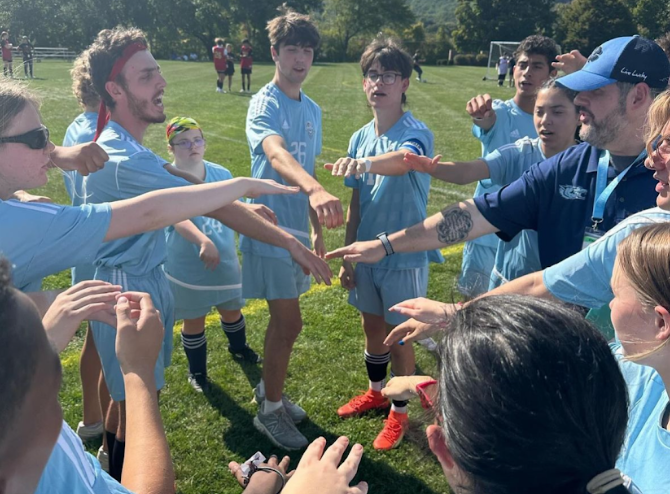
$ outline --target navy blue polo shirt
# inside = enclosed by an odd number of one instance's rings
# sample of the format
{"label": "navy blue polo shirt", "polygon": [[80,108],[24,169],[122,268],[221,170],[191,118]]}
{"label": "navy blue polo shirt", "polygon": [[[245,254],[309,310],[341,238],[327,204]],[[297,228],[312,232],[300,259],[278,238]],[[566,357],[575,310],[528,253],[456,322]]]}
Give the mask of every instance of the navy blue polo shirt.
{"label": "navy blue polo shirt", "polygon": [[[582,143],[539,163],[535,164],[518,179],[499,191],[474,198],[475,205],[484,217],[499,230],[497,234],[503,241],[509,241],[524,229],[537,230],[540,260],[543,269],[557,263],[581,250],[586,226],[590,226],[596,191],[596,179],[600,150],[586,143]],[[656,196],[653,172],[644,167],[645,153],[638,157],[631,168],[610,196],[598,229],[605,232],[630,215],[655,206]],[[610,164],[608,171],[608,182],[618,174]]]}

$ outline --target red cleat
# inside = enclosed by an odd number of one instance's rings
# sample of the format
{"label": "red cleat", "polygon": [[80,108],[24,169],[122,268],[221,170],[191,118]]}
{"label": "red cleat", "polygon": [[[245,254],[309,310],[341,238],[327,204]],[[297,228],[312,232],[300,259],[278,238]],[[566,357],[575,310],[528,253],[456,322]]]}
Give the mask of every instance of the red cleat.
{"label": "red cleat", "polygon": [[361,415],[371,410],[387,410],[390,406],[389,400],[380,392],[369,389],[365,394],[356,396],[349,401],[349,402],[338,409],[337,413],[342,418],[349,418],[349,417]]}
{"label": "red cleat", "polygon": [[384,421],[384,427],[373,443],[373,447],[378,450],[389,450],[398,446],[401,442],[408,425],[408,415],[405,413],[397,413],[392,410],[389,415],[388,419]]}

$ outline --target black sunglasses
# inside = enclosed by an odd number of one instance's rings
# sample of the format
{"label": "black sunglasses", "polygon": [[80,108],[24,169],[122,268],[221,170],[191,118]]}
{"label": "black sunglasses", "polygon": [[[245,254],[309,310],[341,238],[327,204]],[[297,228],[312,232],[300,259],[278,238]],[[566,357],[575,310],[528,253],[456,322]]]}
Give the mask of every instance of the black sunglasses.
{"label": "black sunglasses", "polygon": [[0,143],[21,143],[26,145],[30,148],[36,150],[45,149],[49,143],[49,129],[43,125],[38,128],[17,136],[4,137],[0,137]]}

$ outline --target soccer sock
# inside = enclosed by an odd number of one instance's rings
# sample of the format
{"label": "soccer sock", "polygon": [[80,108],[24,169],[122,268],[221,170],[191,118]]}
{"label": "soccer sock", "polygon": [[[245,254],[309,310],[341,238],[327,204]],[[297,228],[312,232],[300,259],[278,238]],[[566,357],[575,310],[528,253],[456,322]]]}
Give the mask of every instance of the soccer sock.
{"label": "soccer sock", "polygon": [[189,363],[189,372],[193,375],[207,375],[207,342],[205,333],[204,331],[198,334],[192,335],[181,333],[182,344]]}
{"label": "soccer sock", "polygon": [[217,78],[217,88],[222,89],[223,87],[223,83],[219,80]]}
{"label": "soccer sock", "polygon": [[124,459],[125,453],[125,441],[116,440],[114,444],[114,448],[109,453],[109,462],[110,470],[109,474],[115,479],[121,483],[121,479]]}
{"label": "soccer sock", "polygon": [[107,450],[108,456],[110,456],[109,452],[113,451],[113,449],[116,439],[116,435],[113,433],[106,430],[105,429],[105,433],[107,445]]}
{"label": "soccer sock", "polygon": [[244,315],[241,315],[240,319],[232,323],[227,323],[221,320],[221,325],[233,351],[241,350],[245,348],[247,343],[246,338],[246,324]]}
{"label": "soccer sock", "polygon": [[390,351],[384,354],[378,355],[370,354],[366,349],[365,354],[365,362],[369,379],[369,383],[370,389],[380,392],[383,387],[387,372],[387,367],[391,357]]}
{"label": "soccer sock", "polygon": [[[392,403],[391,410],[397,413],[402,413],[407,414],[407,409],[408,401],[404,400],[392,400]],[[391,378],[395,377],[395,375],[392,370],[391,373]],[[411,375],[415,375],[414,371]]]}

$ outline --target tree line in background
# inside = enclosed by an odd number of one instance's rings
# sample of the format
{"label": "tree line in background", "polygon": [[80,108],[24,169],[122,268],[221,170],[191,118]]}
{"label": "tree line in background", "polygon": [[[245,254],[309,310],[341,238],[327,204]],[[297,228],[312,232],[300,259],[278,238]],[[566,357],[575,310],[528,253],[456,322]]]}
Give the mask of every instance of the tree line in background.
{"label": "tree line in background", "polygon": [[[564,50],[577,49],[587,54],[599,44],[614,37],[638,33],[654,39],[670,30],[670,0],[534,0],[523,2],[516,0],[357,0],[292,0],[286,3],[297,11],[311,13],[318,22],[323,40],[318,59],[326,61],[357,60],[371,37],[380,31],[402,38],[410,53],[418,50],[427,63],[446,62],[450,51],[475,54],[488,51],[490,40],[518,41],[535,32],[554,37]],[[283,0],[89,0],[0,0],[0,25],[16,40],[25,33],[37,46],[63,46],[77,51],[86,47],[100,30],[120,24],[137,26],[147,33],[155,54],[161,59],[195,52],[201,58],[210,56],[215,37],[222,37],[237,47],[242,39],[250,38],[256,60],[269,60],[269,48],[265,28],[267,20],[275,16]]]}

